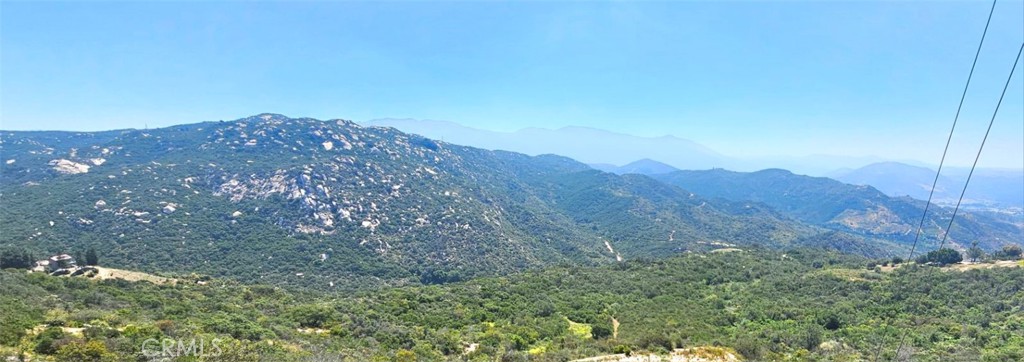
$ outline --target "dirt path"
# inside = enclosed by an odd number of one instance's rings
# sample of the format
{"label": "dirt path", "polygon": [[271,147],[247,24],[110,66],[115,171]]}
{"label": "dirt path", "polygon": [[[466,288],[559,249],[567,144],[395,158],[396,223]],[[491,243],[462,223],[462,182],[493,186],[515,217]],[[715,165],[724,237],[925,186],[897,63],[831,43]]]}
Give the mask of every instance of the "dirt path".
{"label": "dirt path", "polygon": [[[976,262],[978,263],[965,262],[941,267],[942,270],[949,271],[963,271],[979,269],[990,269],[1003,267],[1007,267],[1011,268],[1016,267],[1022,267],[1021,262],[1023,261],[1018,261],[998,260],[1000,261],[988,262]],[[890,272],[907,264],[905,263],[902,264],[885,266],[880,266],[881,271],[886,272]]]}
{"label": "dirt path", "polygon": [[951,270],[964,271],[978,269],[989,269],[1001,267],[1021,267],[1021,261],[1014,261],[1001,260],[991,263],[961,263],[943,267],[944,270]]}
{"label": "dirt path", "polygon": [[629,356],[622,354],[607,355],[575,360],[571,362],[737,362],[741,361],[739,354],[732,350],[727,348],[715,347],[693,347],[695,348],[677,349],[668,355],[644,354],[636,354]]}
{"label": "dirt path", "polygon": [[130,281],[148,281],[157,284],[169,284],[173,285],[177,283],[176,279],[161,277],[146,273],[133,271],[102,267],[96,266],[97,274],[92,278],[101,280],[112,279],[120,279]]}

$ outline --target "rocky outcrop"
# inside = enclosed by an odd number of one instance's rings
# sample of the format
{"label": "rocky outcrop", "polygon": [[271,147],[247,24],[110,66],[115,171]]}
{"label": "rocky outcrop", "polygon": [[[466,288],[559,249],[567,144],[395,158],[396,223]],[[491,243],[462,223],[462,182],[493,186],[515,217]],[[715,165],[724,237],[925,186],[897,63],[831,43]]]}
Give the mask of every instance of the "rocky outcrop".
{"label": "rocky outcrop", "polygon": [[85,173],[89,172],[91,166],[83,163],[79,163],[65,159],[57,159],[49,162],[49,164],[55,172],[65,175],[69,175]]}

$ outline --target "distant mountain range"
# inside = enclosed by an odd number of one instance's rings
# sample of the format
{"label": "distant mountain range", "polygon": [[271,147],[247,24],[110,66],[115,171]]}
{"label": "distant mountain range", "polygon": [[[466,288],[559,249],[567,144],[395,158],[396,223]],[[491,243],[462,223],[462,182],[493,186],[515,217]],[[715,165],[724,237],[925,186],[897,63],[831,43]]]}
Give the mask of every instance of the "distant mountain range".
{"label": "distant mountain range", "polygon": [[[754,171],[771,168],[785,169],[798,174],[829,177],[851,184],[872,186],[891,196],[908,196],[925,201],[936,172],[932,169],[906,163],[887,161],[877,157],[863,157],[814,155],[799,157],[766,157],[754,159],[739,159],[723,155],[696,142],[672,136],[656,137],[641,137],[584,127],[565,127],[554,130],[537,128],[529,128],[514,132],[495,132],[463,126],[453,122],[409,119],[378,119],[366,122],[367,125],[394,127],[404,131],[450,142],[489,149],[514,151],[531,155],[558,154],[589,164],[596,169],[619,174],[633,173],[651,175],[680,170],[698,170],[720,168],[738,171]],[[1014,208],[1024,210],[1024,170],[978,169],[975,174],[965,199],[965,207],[976,210],[988,209],[1004,212]],[[936,190],[935,202],[945,205],[954,205],[969,169],[946,167]]]}
{"label": "distant mountain range", "polygon": [[[892,196],[908,196],[921,200],[927,200],[935,177],[935,170],[896,162],[885,162],[872,164],[853,170],[843,170],[834,172],[828,176],[844,182],[857,185],[870,185]],[[977,169],[972,177],[964,199],[964,205],[974,209],[986,209],[990,208],[1005,209],[1014,208],[1024,211],[1024,170]],[[969,169],[959,168],[945,168],[935,187],[934,202],[945,205],[955,205],[962,191]]]}
{"label": "distant mountain range", "polygon": [[664,163],[649,159],[642,159],[622,166],[618,166],[607,164],[591,164],[590,166],[599,170],[619,174],[629,174],[656,175],[679,171],[679,169]]}
{"label": "distant mountain range", "polygon": [[[761,202],[786,215],[810,224],[869,238],[885,240],[905,245],[913,243],[925,202],[907,197],[891,197],[872,187],[851,185],[827,178],[796,175],[786,170],[772,169],[749,173],[720,170],[705,171],[680,171],[652,176],[662,181],[694,192],[702,196],[737,201],[750,201]],[[1007,243],[1019,243],[1024,241],[1024,224],[972,213],[959,213],[947,240],[948,245],[964,250],[977,240],[980,246],[987,249],[995,249]],[[929,210],[919,245],[919,250],[930,250],[937,247],[953,212],[948,208],[934,207]]]}
{"label": "distant mountain range", "polygon": [[841,168],[855,168],[885,160],[878,157],[815,155],[793,157],[769,156],[750,158],[738,158],[727,156],[691,140],[673,136],[643,137],[584,127],[565,127],[557,129],[529,128],[513,132],[500,132],[478,129],[446,121],[407,119],[377,119],[363,123],[372,126],[386,126],[444,141],[487,149],[513,151],[530,155],[551,154],[562,155],[604,169],[623,166],[639,160],[651,160],[665,164],[677,169],[689,169],[693,170],[719,168],[741,171],[754,171],[769,168],[782,168],[801,174],[823,176]]}
{"label": "distant mountain range", "polygon": [[703,169],[731,166],[734,161],[696,142],[672,136],[654,137],[641,137],[584,127],[566,127],[557,129],[529,128],[513,132],[499,132],[476,129],[445,121],[405,119],[378,119],[366,122],[365,125],[394,127],[403,131],[453,143],[488,149],[513,151],[530,155],[555,154],[569,157],[584,163],[622,165],[643,159],[655,159],[681,169]]}

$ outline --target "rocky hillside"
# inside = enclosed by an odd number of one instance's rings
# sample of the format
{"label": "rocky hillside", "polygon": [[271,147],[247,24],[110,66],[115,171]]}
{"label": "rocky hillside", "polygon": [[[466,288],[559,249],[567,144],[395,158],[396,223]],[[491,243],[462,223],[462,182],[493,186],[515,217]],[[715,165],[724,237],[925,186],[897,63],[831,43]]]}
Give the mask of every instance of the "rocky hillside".
{"label": "rocky hillside", "polygon": [[93,133],[39,132],[2,132],[0,175],[0,244],[30,248],[35,253],[75,252],[94,246],[108,265],[151,271],[210,274],[291,284],[331,287],[415,281],[435,283],[565,262],[591,264],[733,245],[780,246],[815,235],[819,230],[793,221],[759,204],[712,201],[643,176],[605,174],[566,158],[484,150],[447,144],[387,128],[360,126],[344,120],[291,119],[280,115],[265,114],[229,122],[210,122],[150,130],[134,130]]}

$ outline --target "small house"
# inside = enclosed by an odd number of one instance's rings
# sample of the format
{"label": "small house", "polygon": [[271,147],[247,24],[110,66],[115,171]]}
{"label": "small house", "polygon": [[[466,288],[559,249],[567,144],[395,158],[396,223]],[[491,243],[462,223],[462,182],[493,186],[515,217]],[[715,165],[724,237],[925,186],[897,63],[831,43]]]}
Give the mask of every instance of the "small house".
{"label": "small house", "polygon": [[77,264],[74,258],[67,254],[59,254],[61,255],[56,255],[49,258],[48,268],[51,273],[56,272],[62,270],[68,270],[77,268]]}

